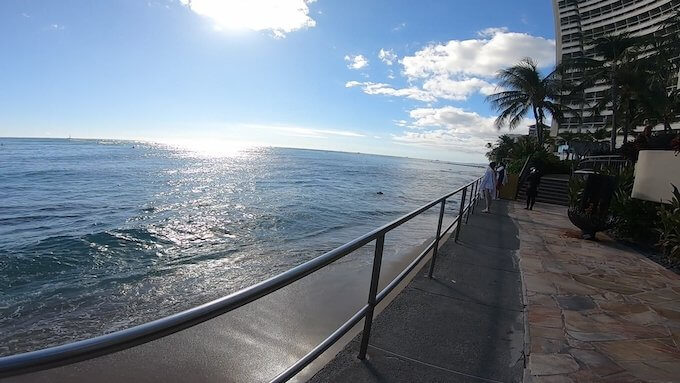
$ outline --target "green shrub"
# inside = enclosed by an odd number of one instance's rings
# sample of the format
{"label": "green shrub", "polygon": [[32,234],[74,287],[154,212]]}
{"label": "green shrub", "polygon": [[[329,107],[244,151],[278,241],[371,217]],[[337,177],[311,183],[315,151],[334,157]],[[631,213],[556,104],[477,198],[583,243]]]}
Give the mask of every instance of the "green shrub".
{"label": "green shrub", "polygon": [[680,193],[675,185],[673,185],[673,197],[669,206],[660,206],[657,212],[661,227],[657,230],[660,235],[658,244],[667,256],[674,262],[680,262]]}
{"label": "green shrub", "polygon": [[568,196],[569,202],[569,207],[575,207],[580,206],[584,188],[585,186],[585,178],[578,176],[572,176],[569,180]]}
{"label": "green shrub", "polygon": [[519,175],[526,160],[526,157],[521,159],[512,160],[512,161],[508,163],[507,169],[508,173],[512,174],[516,174]]}
{"label": "green shrub", "polygon": [[573,161],[562,161],[555,155],[544,150],[541,150],[534,153],[531,161],[531,165],[536,167],[543,174],[571,174],[572,166]]}
{"label": "green shrub", "polygon": [[[631,197],[634,180],[633,168],[629,167],[622,172],[604,169],[602,173],[614,176],[616,184],[614,194],[610,203],[609,210],[612,216],[611,227],[611,233],[618,238],[631,240],[637,242],[655,243],[658,237],[657,227],[659,226],[657,211],[658,204],[652,202],[635,199]],[[570,178],[569,185],[569,203],[572,208],[580,207],[583,190],[585,185],[585,178],[575,176]]]}
{"label": "green shrub", "polygon": [[656,229],[657,225],[657,208],[658,204],[652,202],[635,199],[631,197],[634,180],[633,168],[629,167],[620,173],[616,172],[612,173],[616,178],[616,188],[610,206],[610,210],[613,216],[613,222],[612,231],[615,236],[619,238],[630,239],[637,242],[652,242],[656,241],[657,235]]}

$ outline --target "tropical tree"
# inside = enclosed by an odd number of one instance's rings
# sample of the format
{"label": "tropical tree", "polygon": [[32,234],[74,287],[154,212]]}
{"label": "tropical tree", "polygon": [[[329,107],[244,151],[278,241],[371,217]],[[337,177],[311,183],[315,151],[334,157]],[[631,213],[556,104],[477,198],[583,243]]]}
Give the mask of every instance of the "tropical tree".
{"label": "tropical tree", "polygon": [[492,149],[486,153],[487,158],[492,161],[496,161],[500,162],[508,158],[511,158],[513,150],[515,146],[515,140],[507,135],[500,135],[495,145],[491,144],[492,143],[487,144],[487,148]]}
{"label": "tropical tree", "polygon": [[[565,145],[570,146],[572,142],[577,141],[581,136],[581,134],[567,131],[562,131],[564,132],[559,132],[559,134],[556,139],[556,143],[560,144],[560,145],[564,144]],[[569,159],[569,155],[572,151],[570,147],[567,152],[566,160],[567,159],[568,160]]]}
{"label": "tropical tree", "polygon": [[643,89],[640,95],[640,107],[644,116],[650,125],[663,124],[665,131],[671,130],[671,124],[677,121],[680,114],[680,89],[675,89],[669,90],[665,87],[657,86],[653,86]]}
{"label": "tropical tree", "polygon": [[639,74],[644,80],[644,85],[638,90],[639,94],[640,107],[649,125],[663,124],[665,130],[671,130],[671,123],[678,121],[680,117],[680,92],[675,85],[677,80],[676,76],[680,68],[678,61],[680,54],[680,17],[678,13],[667,20],[662,30],[664,33],[645,39],[645,45],[652,53],[640,58],[640,69]]}
{"label": "tropical tree", "polygon": [[611,151],[615,150],[618,130],[618,118],[625,118],[624,131],[627,132],[633,121],[631,101],[637,88],[639,90],[641,78],[637,58],[641,53],[643,43],[641,39],[624,33],[613,35],[607,35],[591,41],[594,57],[579,57],[564,61],[560,66],[563,71],[576,71],[582,74],[581,80],[571,91],[581,94],[585,89],[600,85],[609,85],[609,92],[605,92],[604,97],[590,107],[593,114],[599,114],[611,104],[612,115],[610,119],[611,129]]}
{"label": "tropical tree", "polygon": [[[561,117],[561,109],[558,101],[561,95],[560,85],[561,81],[558,72],[554,71],[545,76],[541,75],[535,62],[530,58],[525,58],[512,67],[500,70],[497,74],[499,88],[504,90],[488,96],[487,100],[495,110],[500,113],[495,122],[496,127],[500,128],[506,125],[511,129],[516,128],[523,120],[531,110],[537,126],[543,126],[547,114],[557,118]],[[544,133],[542,129],[536,129],[538,144],[542,148],[544,141]]]}

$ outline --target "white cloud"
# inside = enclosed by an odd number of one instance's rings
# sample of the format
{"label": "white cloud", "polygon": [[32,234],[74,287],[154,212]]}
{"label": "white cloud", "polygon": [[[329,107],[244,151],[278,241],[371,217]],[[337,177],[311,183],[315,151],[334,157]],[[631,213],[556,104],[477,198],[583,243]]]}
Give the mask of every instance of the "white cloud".
{"label": "white cloud", "polygon": [[429,93],[416,87],[400,88],[394,88],[388,84],[382,83],[366,82],[350,81],[345,84],[345,88],[360,87],[364,93],[371,95],[384,95],[398,97],[403,97],[425,102],[431,102],[436,101],[436,98]]}
{"label": "white cloud", "polygon": [[505,27],[489,27],[477,32],[478,36],[486,38],[487,37],[492,37],[497,34],[500,33],[507,33],[509,28]]}
{"label": "white cloud", "polygon": [[[478,32],[478,38],[466,40],[455,40],[427,45],[412,55],[404,57],[398,61],[403,66],[401,74],[408,85],[401,87],[385,83],[350,81],[344,85],[348,88],[359,87],[365,94],[401,97],[431,103],[444,100],[463,101],[475,94],[488,95],[502,90],[494,82],[497,70],[513,65],[526,57],[533,57],[543,68],[554,65],[555,41],[523,33],[510,32],[506,27],[496,28],[488,28]],[[393,122],[404,132],[391,136],[395,143],[452,149],[464,152],[484,153],[486,143],[495,141],[500,134],[508,133],[507,128],[500,131],[494,127],[495,117],[482,115],[453,106],[415,108],[409,112],[409,120],[398,119]],[[512,133],[525,133],[532,120],[527,119]],[[378,56],[394,63],[396,59],[387,56],[387,52],[382,48]]]}
{"label": "white cloud", "polygon": [[[408,126],[404,120],[398,121],[397,126],[407,126],[411,129],[393,137],[393,140],[398,143],[430,147],[444,148],[471,153],[486,153],[485,145],[489,142],[495,142],[499,135],[508,132],[507,130],[499,130],[495,128],[494,123],[495,117],[487,117],[459,108],[451,106],[437,108],[420,108],[409,111],[411,121]],[[524,128],[516,129],[513,133],[526,133],[527,127],[533,120],[525,120]]]}
{"label": "white cloud", "polygon": [[381,61],[387,65],[390,66],[397,60],[397,56],[393,50],[390,50],[380,49],[378,56]]}
{"label": "white cloud", "polygon": [[495,117],[484,117],[474,112],[465,111],[464,109],[451,106],[446,106],[439,108],[418,108],[410,111],[409,115],[412,120],[412,126],[417,129],[422,129],[434,127],[445,128],[460,133],[470,134],[474,133],[478,134],[482,132],[490,133],[496,133],[496,128],[493,126]]}
{"label": "white cloud", "polygon": [[526,57],[531,57],[543,66],[549,66],[554,65],[555,55],[555,41],[523,33],[508,32],[503,28],[488,28],[480,32],[484,38],[465,40],[453,40],[440,44],[431,44],[411,56],[404,57],[401,61],[404,67],[404,74],[410,78],[426,78],[437,75],[455,76],[460,75],[483,77],[493,77],[498,70],[514,64]]}
{"label": "white cloud", "polygon": [[246,127],[256,129],[261,129],[279,132],[285,135],[299,137],[322,138],[326,138],[326,136],[357,137],[365,137],[365,135],[356,132],[344,130],[320,129],[302,127],[292,126],[264,125],[249,124],[243,126]]}
{"label": "white cloud", "polygon": [[391,29],[394,32],[400,31],[401,30],[407,26],[407,24],[406,22],[402,22],[400,23]]}
{"label": "white cloud", "polygon": [[455,80],[447,76],[439,75],[426,80],[423,85],[423,89],[431,94],[435,97],[450,100],[466,100],[472,93],[479,92],[486,95],[494,93],[495,85],[485,80],[477,78],[467,78]]}
{"label": "white cloud", "polygon": [[65,26],[60,24],[55,24],[57,23],[49,25],[51,26],[49,27],[54,30],[64,30],[65,28]]}
{"label": "white cloud", "polygon": [[[401,96],[426,102],[432,102],[440,99],[462,101],[477,93],[487,95],[500,91],[493,82],[496,71],[514,64],[526,57],[532,57],[545,67],[554,65],[555,41],[522,33],[509,32],[506,27],[499,28],[487,28],[477,33],[481,38],[466,40],[452,40],[445,43],[427,45],[413,55],[404,57],[399,61],[403,66],[402,75],[406,77],[410,86],[402,89],[389,84],[362,83],[365,94],[386,94],[394,96]],[[380,49],[378,56],[387,66],[397,62],[397,56],[392,50]],[[345,60],[350,62],[349,67],[356,70],[359,65],[364,65],[362,56],[346,56]],[[394,80],[394,72],[390,70],[387,76],[390,80]]]}
{"label": "white cloud", "polygon": [[362,69],[368,66],[369,63],[367,59],[363,55],[359,54],[360,55],[345,55],[344,60],[348,62],[347,66],[349,69],[358,70]]}
{"label": "white cloud", "polygon": [[218,28],[239,29],[243,28],[257,31],[270,30],[275,38],[283,38],[288,33],[301,29],[314,27],[316,23],[309,15],[309,4],[316,0],[179,0],[183,4],[199,15],[207,17],[213,20]]}

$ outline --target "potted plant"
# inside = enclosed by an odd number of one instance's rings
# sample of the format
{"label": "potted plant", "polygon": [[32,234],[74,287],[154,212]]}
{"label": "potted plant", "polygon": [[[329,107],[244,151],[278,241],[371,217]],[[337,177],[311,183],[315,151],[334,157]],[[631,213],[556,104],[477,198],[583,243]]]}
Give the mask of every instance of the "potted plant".
{"label": "potted plant", "polygon": [[582,235],[584,239],[595,239],[596,233],[607,229],[611,226],[612,218],[609,212],[609,205],[614,192],[614,177],[601,174],[591,174],[584,178],[572,177],[570,184],[570,206],[568,210],[568,216],[571,222],[582,231]]}
{"label": "potted plant", "polygon": [[660,227],[658,230],[660,236],[658,244],[664,253],[671,262],[680,262],[680,193],[675,185],[672,185],[673,189],[673,196],[668,205],[659,207],[657,212],[660,222]]}

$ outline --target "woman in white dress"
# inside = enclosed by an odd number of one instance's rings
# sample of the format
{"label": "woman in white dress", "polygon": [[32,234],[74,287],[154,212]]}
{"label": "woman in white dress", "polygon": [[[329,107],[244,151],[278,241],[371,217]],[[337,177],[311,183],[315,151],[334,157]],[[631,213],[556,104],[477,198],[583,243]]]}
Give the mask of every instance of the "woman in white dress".
{"label": "woman in white dress", "polygon": [[486,204],[486,209],[482,210],[487,214],[490,210],[492,200],[495,196],[496,184],[497,182],[495,169],[496,167],[496,162],[491,162],[487,168],[480,185],[481,191],[485,198]]}

